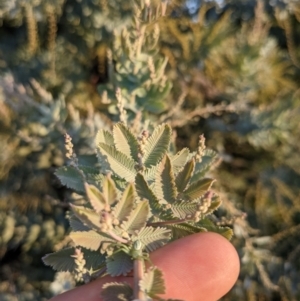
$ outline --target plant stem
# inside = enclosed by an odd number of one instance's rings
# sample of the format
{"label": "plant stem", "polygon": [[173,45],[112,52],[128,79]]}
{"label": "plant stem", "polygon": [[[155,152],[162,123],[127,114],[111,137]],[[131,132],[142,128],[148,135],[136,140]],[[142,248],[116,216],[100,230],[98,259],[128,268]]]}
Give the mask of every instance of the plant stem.
{"label": "plant stem", "polygon": [[144,269],[144,264],[143,259],[139,259],[139,258],[134,260],[134,285],[133,289],[134,293],[134,299],[137,300],[142,301],[146,301],[144,292],[140,289],[140,285],[139,284],[142,279],[143,279]]}

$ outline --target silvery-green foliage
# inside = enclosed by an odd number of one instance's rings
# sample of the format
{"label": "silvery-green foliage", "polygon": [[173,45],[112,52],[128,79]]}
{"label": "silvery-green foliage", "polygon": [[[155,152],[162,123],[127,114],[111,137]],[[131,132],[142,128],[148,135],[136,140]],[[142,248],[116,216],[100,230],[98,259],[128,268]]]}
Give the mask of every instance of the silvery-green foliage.
{"label": "silvery-green foliage", "polygon": [[[102,98],[103,102],[110,104],[109,111],[116,115],[116,102],[122,102],[128,114],[133,117],[140,111],[156,114],[160,114],[168,108],[165,99],[168,95],[172,86],[171,81],[166,78],[165,74],[165,70],[167,63],[167,58],[162,56],[159,52],[159,46],[160,28],[157,21],[164,15],[164,5],[163,3],[154,7],[145,1],[137,1],[135,8],[135,17],[131,20],[131,24],[123,29],[122,32],[115,33],[111,53],[109,56],[110,64],[109,70],[111,81],[105,85],[99,85],[98,90]],[[112,67],[112,61],[117,62]],[[115,94],[118,87],[119,93]]]}
{"label": "silvery-green foliage", "polygon": [[[136,138],[130,128],[122,122],[115,124],[112,131],[100,130],[96,138],[99,166],[87,168],[79,165],[71,158],[70,165],[59,169],[56,174],[63,184],[76,190],[84,195],[86,203],[81,206],[71,204],[70,223],[72,230],[70,237],[72,242],[70,247],[48,255],[43,258],[44,262],[59,271],[71,271],[78,281],[84,281],[106,272],[112,276],[127,275],[133,268],[133,261],[147,260],[151,252],[176,239],[195,233],[211,230],[222,234],[229,239],[232,235],[230,229],[218,227],[210,217],[222,202],[211,188],[214,180],[205,176],[205,172],[216,161],[216,154],[206,150],[202,139],[199,140],[199,146],[196,152],[190,152],[187,148],[175,153],[170,152],[172,132],[168,124],[159,124],[151,134],[145,130]],[[140,288],[148,297],[155,298],[164,291],[163,276],[157,268],[151,268],[145,272]],[[123,284],[110,284],[119,292],[127,290]],[[103,294],[110,296],[111,286],[104,288]],[[97,167],[99,175],[96,182],[89,173],[96,174]]]}

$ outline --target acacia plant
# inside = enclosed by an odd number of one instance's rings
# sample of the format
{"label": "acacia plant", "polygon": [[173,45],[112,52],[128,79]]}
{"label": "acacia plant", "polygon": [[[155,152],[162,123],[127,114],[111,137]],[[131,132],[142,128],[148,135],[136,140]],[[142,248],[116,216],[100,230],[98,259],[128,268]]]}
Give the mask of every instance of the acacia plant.
{"label": "acacia plant", "polygon": [[[105,300],[117,300],[117,294],[124,294],[124,300],[163,300],[158,296],[164,292],[163,272],[151,264],[148,254],[170,242],[190,234],[211,230],[222,234],[229,239],[232,234],[231,229],[219,227],[215,224],[216,218],[212,213],[220,206],[221,201],[212,188],[214,180],[205,176],[216,161],[216,153],[205,148],[204,137],[200,137],[197,151],[191,153],[187,147],[176,153],[171,151],[172,133],[170,126],[166,124],[158,125],[151,135],[147,129],[143,130],[137,138],[125,123],[120,122],[114,125],[112,132],[100,129],[96,139],[99,166],[81,166],[73,151],[70,136],[66,137],[67,156],[70,160],[70,164],[57,170],[56,174],[63,184],[78,191],[82,196],[80,205],[74,202],[69,213],[71,229],[69,246],[55,253],[46,255],[43,259],[46,264],[59,271],[68,271],[75,275],[75,280],[87,282],[94,278],[108,274],[112,276],[126,275],[133,270],[134,280],[134,288],[124,283],[114,283],[104,284],[101,297]],[[145,269],[145,261],[150,263],[150,268]]]}

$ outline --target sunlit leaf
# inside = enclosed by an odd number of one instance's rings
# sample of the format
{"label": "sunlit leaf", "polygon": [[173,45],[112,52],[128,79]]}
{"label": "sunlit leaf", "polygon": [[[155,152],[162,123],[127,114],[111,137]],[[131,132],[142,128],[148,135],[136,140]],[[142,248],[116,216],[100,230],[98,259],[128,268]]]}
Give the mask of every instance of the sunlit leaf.
{"label": "sunlit leaf", "polygon": [[176,200],[177,194],[177,190],[176,188],[174,176],[170,160],[168,156],[165,156],[160,164],[160,166],[158,170],[157,171],[155,179],[155,194],[158,198],[158,199],[166,201],[168,203],[172,203]]}
{"label": "sunlit leaf", "polygon": [[[56,252],[45,255],[42,259],[45,264],[51,266],[54,270],[59,271],[66,271],[73,272],[77,266],[75,262],[75,258],[71,256],[75,255],[75,247],[70,247],[72,248],[67,248],[60,250]],[[97,252],[91,251],[81,247],[81,251],[84,255],[84,259],[86,262],[85,266],[88,270],[91,269],[95,270],[105,262],[105,256]]]}
{"label": "sunlit leaf", "polygon": [[93,229],[99,229],[100,227],[100,215],[93,210],[82,206],[77,206],[70,204],[71,208],[75,216],[80,219],[83,223]]}
{"label": "sunlit leaf", "polygon": [[159,161],[163,158],[166,153],[167,152],[171,137],[171,129],[169,125],[164,124],[157,127],[156,128],[152,134],[147,140],[144,147],[144,151],[143,160],[146,167],[150,167],[159,163]]}
{"label": "sunlit leaf", "polygon": [[126,180],[129,182],[133,181],[135,177],[136,173],[135,168],[135,163],[133,160],[117,150],[112,146],[108,146],[108,145],[103,143],[99,143],[98,145],[101,153],[105,156],[106,156],[111,169],[117,176]]}
{"label": "sunlit leaf", "polygon": [[198,181],[191,184],[184,192],[184,196],[190,200],[194,200],[202,196],[206,191],[210,189],[211,186],[215,180],[207,178],[199,180]]}
{"label": "sunlit leaf", "polygon": [[87,198],[88,196],[89,201],[96,212],[98,213],[105,209],[107,204],[106,205],[106,201],[103,195],[99,190],[98,188],[93,185],[88,185],[90,184],[85,183],[85,187]]}
{"label": "sunlit leaf", "polygon": [[177,188],[177,189],[179,192],[183,192],[186,187],[187,186],[192,175],[195,167],[195,160],[193,159],[191,159],[178,174],[176,177],[175,181]]}
{"label": "sunlit leaf", "polygon": [[151,189],[148,185],[144,178],[141,174],[137,174],[135,181],[135,185],[136,189],[138,195],[141,200],[145,199],[148,200],[151,210],[152,214],[155,215],[160,216],[162,215],[162,211],[160,207],[159,201]]}
{"label": "sunlit leaf", "polygon": [[117,149],[119,151],[123,153],[128,157],[133,159],[133,160],[137,162],[138,161],[138,157],[139,149],[138,141],[129,128],[127,128],[124,124],[119,122],[114,126],[113,131],[114,142]]}
{"label": "sunlit leaf", "polygon": [[188,202],[180,201],[173,204],[171,209],[174,215],[175,216],[181,219],[185,219],[186,217],[190,215],[191,216],[197,211],[198,211],[199,204],[198,203],[194,203]]}
{"label": "sunlit leaf", "polygon": [[176,240],[187,236],[196,233],[203,232],[207,232],[207,230],[205,228],[205,227],[190,225],[192,224],[183,223],[179,223],[181,224],[175,224],[168,226],[172,231],[172,240]]}
{"label": "sunlit leaf", "polygon": [[130,232],[128,233],[133,233],[134,231],[139,230],[146,225],[146,224],[150,210],[149,205],[147,201],[141,201],[136,207],[130,214],[125,222],[123,222],[121,226],[124,230]]}
{"label": "sunlit leaf", "polygon": [[222,227],[215,225],[212,221],[207,218],[204,218],[197,223],[197,226],[202,227],[208,230],[209,231],[218,233],[225,237],[225,238],[229,240],[231,239],[233,235],[233,231],[231,228],[227,227]]}
{"label": "sunlit leaf", "polygon": [[105,130],[99,130],[96,136],[95,143],[97,146],[100,143],[104,143],[108,145],[112,146],[114,145],[114,141],[113,136],[109,131]]}
{"label": "sunlit leaf", "polygon": [[189,154],[189,149],[187,148],[183,148],[182,150],[177,153],[173,156],[171,158],[171,162],[175,173],[179,171],[185,164],[188,158]]}
{"label": "sunlit leaf", "polygon": [[165,293],[165,285],[162,271],[155,267],[156,268],[152,268],[148,269],[143,278],[140,282],[139,284],[142,291],[149,296],[154,299],[159,298],[158,295],[161,294]]}
{"label": "sunlit leaf", "polygon": [[131,258],[131,256],[122,251],[115,253],[107,258],[106,263],[107,261],[107,273],[113,277],[122,275],[126,275],[132,270],[133,266],[133,261]]}
{"label": "sunlit leaf", "polygon": [[79,231],[70,233],[70,237],[77,246],[80,246],[90,250],[97,251],[100,247],[101,244],[103,240],[107,240],[107,239],[96,232],[92,230],[88,231],[80,232]]}
{"label": "sunlit leaf", "polygon": [[110,176],[106,176],[102,184],[103,195],[105,200],[108,203],[106,204],[112,205],[116,200],[117,196],[117,192],[116,187],[114,182],[111,178]]}
{"label": "sunlit leaf", "polygon": [[204,151],[204,155],[201,162],[197,162],[195,166],[195,170],[191,180],[191,182],[194,182],[199,180],[204,177],[206,172],[210,170],[211,166],[217,162],[218,158],[218,156],[216,152],[208,149]]}
{"label": "sunlit leaf", "polygon": [[72,166],[64,166],[66,167],[62,167],[57,170],[56,170],[55,174],[59,179],[63,185],[67,186],[67,187],[75,190],[76,191],[83,192],[85,191],[84,184],[84,180],[82,176],[82,175],[78,169]]}
{"label": "sunlit leaf", "polygon": [[101,298],[105,301],[129,301],[133,300],[133,291],[131,287],[126,283],[105,283],[102,288],[101,293]]}
{"label": "sunlit leaf", "polygon": [[135,197],[135,193],[133,184],[129,184],[125,190],[122,194],[122,196],[118,203],[117,203],[113,209],[113,213],[116,218],[121,222],[125,220],[125,218],[129,215],[133,208],[134,204]]}
{"label": "sunlit leaf", "polygon": [[169,240],[171,236],[171,232],[169,229],[165,228],[155,227],[157,228],[149,227],[144,227],[135,237],[135,239],[139,240],[145,247],[146,251],[150,253],[166,244],[168,240]]}

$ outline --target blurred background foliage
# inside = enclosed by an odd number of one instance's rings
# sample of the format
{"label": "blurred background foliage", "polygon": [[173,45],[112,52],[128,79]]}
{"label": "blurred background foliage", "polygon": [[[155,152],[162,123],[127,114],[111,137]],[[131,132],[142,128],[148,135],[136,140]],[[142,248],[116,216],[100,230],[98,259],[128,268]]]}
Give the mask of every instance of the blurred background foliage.
{"label": "blurred background foliage", "polygon": [[[166,121],[177,131],[177,149],[187,146],[195,150],[200,133],[204,133],[208,146],[217,151],[222,160],[215,172],[223,202],[218,221],[221,225],[231,225],[236,233],[232,241],[239,253],[242,265],[239,279],[235,286],[222,300],[260,300],[300,300],[300,188],[300,130],[299,126],[300,102],[299,84],[300,76],[300,3],[296,0],[225,0],[215,1],[193,0],[151,1],[156,5],[163,2],[155,16],[148,16],[146,31],[142,25],[144,17],[138,15],[138,7],[142,1],[98,0],[0,0],[0,281],[0,300],[46,300],[52,296],[74,286],[74,281],[66,274],[54,274],[50,268],[44,267],[40,259],[45,254],[62,247],[69,227],[65,215],[72,191],[61,186],[53,174],[56,168],[65,164],[63,133],[70,134],[81,164],[95,162],[94,137],[99,128],[108,128],[119,119],[118,99],[122,98],[127,113],[137,128],[146,122],[155,124]],[[163,8],[168,11],[164,17]]]}

